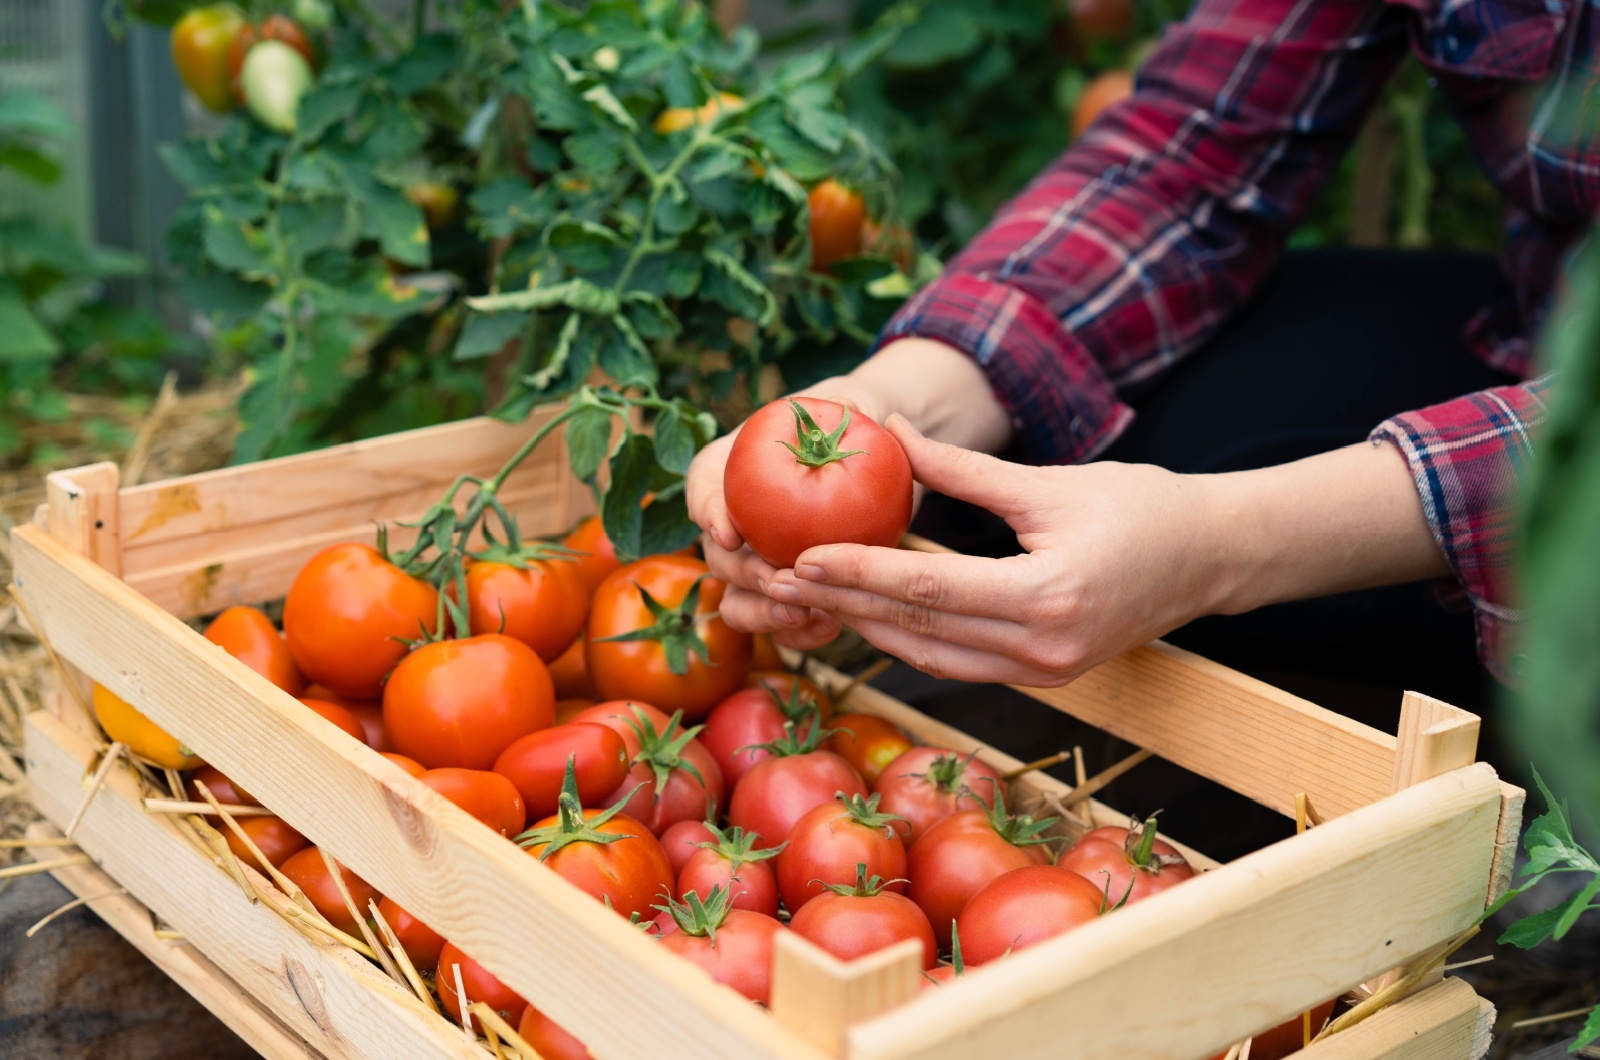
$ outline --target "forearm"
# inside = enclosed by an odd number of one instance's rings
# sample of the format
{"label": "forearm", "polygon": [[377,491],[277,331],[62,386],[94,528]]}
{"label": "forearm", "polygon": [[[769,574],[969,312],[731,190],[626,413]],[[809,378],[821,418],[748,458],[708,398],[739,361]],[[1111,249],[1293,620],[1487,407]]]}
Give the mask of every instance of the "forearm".
{"label": "forearm", "polygon": [[899,412],[928,437],[965,448],[992,453],[1002,450],[1010,440],[1012,429],[1007,414],[993,392],[985,374],[970,356],[941,342],[920,337],[892,341],[850,373],[848,378],[880,396],[887,412]]}

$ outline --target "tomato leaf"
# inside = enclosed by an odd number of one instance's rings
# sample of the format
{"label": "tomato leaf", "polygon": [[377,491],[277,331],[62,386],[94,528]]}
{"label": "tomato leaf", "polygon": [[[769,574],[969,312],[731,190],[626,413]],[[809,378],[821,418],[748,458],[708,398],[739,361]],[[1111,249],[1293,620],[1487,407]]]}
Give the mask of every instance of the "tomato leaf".
{"label": "tomato leaf", "polygon": [[658,415],[654,425],[654,447],[656,460],[662,467],[679,474],[685,474],[696,452],[695,437],[689,426],[684,422],[676,408],[669,408]]}
{"label": "tomato leaf", "polygon": [[587,408],[578,412],[566,423],[565,434],[570,466],[577,477],[585,482],[593,480],[610,449],[612,429],[612,414],[600,408]]}
{"label": "tomato leaf", "polygon": [[413,95],[440,82],[451,72],[457,61],[456,37],[436,32],[418,40],[409,52],[398,58],[390,68],[387,79],[390,90],[400,97]]}
{"label": "tomato leaf", "polygon": [[474,313],[469,315],[453,350],[453,359],[460,361],[490,356],[504,347],[506,343],[521,333],[529,320],[530,314],[524,311],[511,311],[502,313]]}
{"label": "tomato leaf", "polygon": [[659,380],[659,370],[648,348],[625,316],[619,314],[612,317],[608,331],[599,347],[599,365],[605,373],[625,387],[637,386],[646,384],[653,385]]}
{"label": "tomato leaf", "polygon": [[1576,1039],[1570,1044],[1568,1049],[1569,1053],[1575,1053],[1587,1045],[1600,1040],[1600,1005],[1597,1005],[1589,1014],[1585,1023],[1578,1033]]}
{"label": "tomato leaf", "polygon": [[648,436],[633,433],[612,454],[609,462],[610,480],[602,506],[602,525],[619,558],[628,563],[645,553],[641,541],[643,518],[643,499],[648,487],[650,475],[656,465],[653,442]]}

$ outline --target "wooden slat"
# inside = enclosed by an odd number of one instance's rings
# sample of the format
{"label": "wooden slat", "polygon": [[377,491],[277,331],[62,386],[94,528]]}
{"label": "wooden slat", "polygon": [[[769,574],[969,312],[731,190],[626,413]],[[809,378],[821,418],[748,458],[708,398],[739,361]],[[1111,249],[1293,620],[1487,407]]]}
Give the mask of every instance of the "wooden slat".
{"label": "wooden slat", "polygon": [[1501,815],[1497,831],[1494,855],[1492,864],[1490,888],[1486,904],[1493,902],[1510,890],[1521,834],[1525,796],[1525,791],[1518,787],[1502,782]]}
{"label": "wooden slat", "polygon": [[[98,896],[87,907],[231,1029],[266,1060],[314,1060],[322,1056],[188,942],[157,938],[151,911],[131,895],[110,893],[121,885],[94,864],[75,864],[51,871],[51,875],[76,897]],[[40,820],[29,826],[26,834],[29,839],[59,840],[62,831]],[[30,848],[35,860],[55,859],[74,850],[51,847]]]}
{"label": "wooden slat", "polygon": [[916,996],[922,987],[922,944],[913,938],[848,963],[841,961],[795,933],[785,931],[776,937],[772,976],[772,1011],[778,1021],[829,1055],[839,1055],[843,1050],[846,1031],[851,1025],[892,1010]]}
{"label": "wooden slat", "polygon": [[1390,788],[1396,791],[1474,762],[1481,720],[1475,715],[1437,699],[1408,690],[1403,696]]}
{"label": "wooden slat", "polygon": [[[248,904],[232,878],[187,843],[164,816],[144,813],[137,801],[137,779],[126,767],[113,770],[73,836],[80,848],[98,861],[108,875],[185,936],[296,1034],[329,1057],[482,1060],[482,1054],[466,1045],[460,1034],[368,963],[343,946],[314,942],[298,933],[264,903]],[[36,806],[58,827],[70,816],[83,795],[79,781],[92,756],[92,747],[55,718],[36,712],[26,723],[28,770]]]}
{"label": "wooden slat", "polygon": [[59,540],[115,574],[121,574],[119,471],[117,464],[106,462],[53,473],[46,477],[47,507],[50,532]]}
{"label": "wooden slat", "polygon": [[1449,978],[1434,986],[1404,999],[1351,1028],[1331,1036],[1294,1055],[1297,1060],[1480,1060],[1489,1048],[1495,1013],[1493,1005],[1477,996],[1471,987],[1461,979]]}
{"label": "wooden slat", "polygon": [[862,1060],[901,1058],[1006,1057],[1011,1060],[1060,1055],[1064,1040],[1080,1056],[1134,1056],[1183,1060],[1212,1054],[1463,930],[1481,913],[1501,796],[1492,769],[1480,764],[1416,785],[1378,805],[1357,810],[1069,933],[972,972],[963,981],[850,1031],[848,1056]]}
{"label": "wooden slat", "polygon": [[[816,1051],[698,969],[680,960],[457,808],[205,641],[199,634],[47,536],[21,527],[13,538],[19,587],[61,653],[179,738],[365,879],[446,936],[567,1029],[608,1058],[653,1057],[665,1050],[700,1057],[816,1057]],[[633,999],[627,1007],[614,1004],[617,995]]]}

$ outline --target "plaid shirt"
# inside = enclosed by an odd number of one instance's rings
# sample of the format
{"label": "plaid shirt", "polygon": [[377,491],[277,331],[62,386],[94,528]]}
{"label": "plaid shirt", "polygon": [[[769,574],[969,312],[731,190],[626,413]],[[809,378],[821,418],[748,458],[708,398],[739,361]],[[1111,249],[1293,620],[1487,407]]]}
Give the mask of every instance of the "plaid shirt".
{"label": "plaid shirt", "polygon": [[[1140,71],[1134,97],[1109,109],[1075,145],[1040,175],[891,322],[881,341],[912,335],[938,339],[969,353],[982,365],[1029,458],[1039,463],[1085,461],[1103,450],[1133,419],[1118,389],[1158,374],[1204,342],[1269,272],[1289,233],[1349,144],[1408,45],[1428,67],[1484,167],[1509,204],[1502,264],[1518,292],[1514,302],[1485,308],[1468,326],[1468,342],[1488,363],[1526,379],[1533,359],[1529,336],[1537,327],[1566,254],[1600,204],[1600,134],[1569,131],[1600,129],[1600,6],[1581,0],[1199,0],[1188,20],[1170,28]],[[1544,411],[1541,382],[1477,393],[1384,421],[1371,436],[1395,443],[1411,465],[1429,523],[1477,617],[1481,655],[1497,676],[1506,676],[1507,635],[1518,614],[1508,601],[1513,519],[1507,492]]]}

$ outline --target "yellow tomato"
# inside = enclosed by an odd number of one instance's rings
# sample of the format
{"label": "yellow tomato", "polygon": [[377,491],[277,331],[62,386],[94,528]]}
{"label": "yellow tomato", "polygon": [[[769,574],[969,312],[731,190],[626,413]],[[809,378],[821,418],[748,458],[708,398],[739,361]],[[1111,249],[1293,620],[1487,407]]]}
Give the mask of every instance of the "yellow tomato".
{"label": "yellow tomato", "polygon": [[723,109],[736,110],[744,107],[743,97],[731,93],[719,92],[716,98],[697,108],[676,107],[663,111],[657,118],[653,126],[656,133],[663,135],[681,131],[710,120],[719,114]]}
{"label": "yellow tomato", "polygon": [[94,684],[92,700],[94,711],[102,727],[111,739],[126,744],[133,754],[163,767],[179,770],[193,769],[203,764],[203,759],[188,752],[177,739],[157,726],[136,709],[102,686]]}

